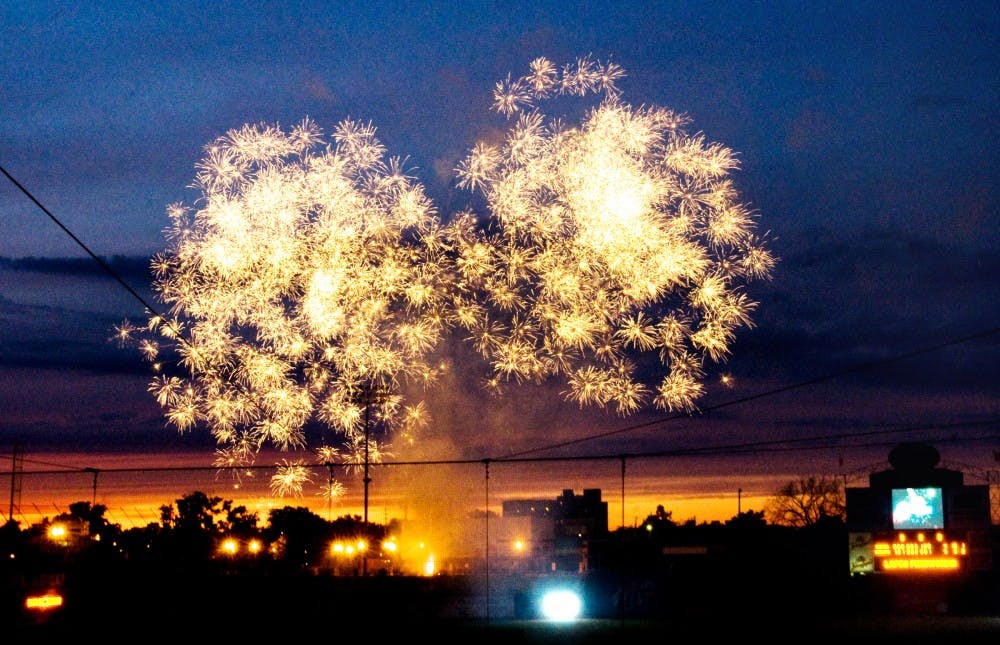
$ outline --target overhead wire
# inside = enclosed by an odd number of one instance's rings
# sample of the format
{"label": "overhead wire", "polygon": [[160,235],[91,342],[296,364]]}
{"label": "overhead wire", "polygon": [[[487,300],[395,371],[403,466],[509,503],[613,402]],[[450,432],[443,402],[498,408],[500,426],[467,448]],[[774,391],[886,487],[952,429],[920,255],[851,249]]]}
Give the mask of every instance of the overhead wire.
{"label": "overhead wire", "polygon": [[98,264],[101,268],[109,274],[154,316],[160,317],[156,310],[112,268],[101,258],[97,255],[69,229],[25,187],[19,182],[1,165],[0,171],[26,196],[40,209]]}
{"label": "overhead wire", "polygon": [[[948,347],[995,335],[1000,331],[1000,326],[870,362],[865,363],[764,391],[715,404],[698,410],[702,414],[805,387],[854,373],[893,363]],[[689,413],[678,413],[665,417],[608,431],[507,454],[502,456],[470,460],[474,462],[493,462],[531,460],[525,456],[609,437],[633,432],[680,419],[691,418]],[[109,274],[155,317],[162,318],[155,308],[151,305],[114,270],[71,231],[25,187],[0,165],[0,171],[26,196],[69,236],[104,270]],[[615,457],[665,456],[706,451],[713,452],[724,447],[706,448],[682,449],[621,455]],[[771,442],[752,442],[743,446],[763,445],[801,441],[797,439]],[[92,468],[66,467],[82,471],[92,471]],[[588,459],[601,458],[597,456],[578,457]],[[465,463],[464,459],[447,463]],[[856,436],[850,433],[839,437]],[[730,446],[729,451],[737,446]],[[554,458],[538,458],[544,460]]]}
{"label": "overhead wire", "polygon": [[[564,461],[596,461],[605,460],[693,457],[715,457],[739,454],[873,447],[895,444],[899,441],[887,441],[843,443],[845,439],[857,439],[919,432],[936,431],[1000,423],[1000,417],[985,420],[903,427],[838,434],[829,434],[787,439],[776,439],[709,446],[700,446],[619,454],[582,454],[570,456],[512,457],[491,459],[469,458],[379,462],[378,467],[464,465],[489,463],[530,463]],[[21,462],[52,466],[59,470],[38,470],[24,471],[20,474],[49,475],[100,471],[104,473],[152,472],[203,471],[213,470],[218,472],[237,471],[273,470],[275,465],[207,466],[187,466],[94,468],[73,466],[22,457]],[[944,439],[938,441],[967,443],[996,439],[1000,433],[995,432],[981,436]],[[362,465],[356,462],[342,461],[306,465],[312,468],[340,467],[349,468]],[[832,442],[828,444],[807,445],[815,442]],[[6,455],[0,455],[0,459],[11,459]],[[12,473],[0,472],[1,477]]]}
{"label": "overhead wire", "polygon": [[[697,410],[702,414],[808,386],[857,372],[863,371],[935,351],[950,346],[964,343],[1000,333],[1000,326],[922,348],[917,349],[879,360],[853,366],[838,371],[719,403]],[[585,442],[617,435],[632,432],[676,420],[690,418],[690,414],[678,413],[670,416],[605,432],[593,434],[583,437],[508,454],[507,457],[513,457],[560,448]]]}

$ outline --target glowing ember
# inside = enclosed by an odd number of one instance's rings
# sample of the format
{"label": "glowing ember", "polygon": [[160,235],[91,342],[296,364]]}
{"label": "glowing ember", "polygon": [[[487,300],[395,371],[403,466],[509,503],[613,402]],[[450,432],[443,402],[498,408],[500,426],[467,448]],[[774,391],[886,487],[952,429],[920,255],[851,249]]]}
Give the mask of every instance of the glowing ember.
{"label": "glowing ember", "polygon": [[[433,382],[438,367],[425,360],[445,332],[441,312],[446,279],[441,226],[421,187],[405,174],[398,159],[383,160],[384,150],[370,126],[350,121],[341,122],[328,143],[315,124],[307,119],[287,133],[271,125],[243,126],[212,143],[198,167],[197,184],[202,193],[197,210],[174,204],[170,208],[169,249],[154,259],[156,293],[170,308],[168,317],[152,316],[147,327],[161,338],[141,342],[142,354],[161,370],[150,386],[172,425],[182,432],[205,424],[217,439],[220,469],[251,463],[265,444],[285,450],[306,447],[305,426],[314,420],[333,432],[316,451],[322,464],[337,454],[327,441],[344,440],[349,459],[379,461],[384,451],[366,430],[366,420],[413,435],[420,426],[421,405],[402,406],[401,384],[409,378],[423,384]],[[284,464],[271,481],[274,493],[290,494],[307,481],[304,464]],[[166,347],[177,351],[177,369],[168,373],[159,358]],[[123,338],[132,332],[127,323],[119,329]],[[339,494],[340,488],[328,484],[328,494]]]}
{"label": "glowing ember", "polygon": [[[649,403],[666,410],[691,410],[702,389],[704,361],[724,361],[737,328],[751,324],[750,314],[757,306],[740,291],[742,282],[768,277],[776,261],[753,232],[754,215],[740,202],[728,174],[739,165],[734,154],[725,147],[685,133],[686,117],[656,106],[636,110],[621,101],[615,82],[624,75],[619,67],[585,58],[559,71],[546,59],[538,58],[526,76],[497,84],[494,107],[515,120],[501,145],[478,144],[458,168],[461,186],[482,192],[496,226],[486,240],[476,235],[471,212],[458,217],[457,266],[469,296],[458,304],[458,321],[472,332],[476,349],[493,365],[489,386],[499,389],[504,382],[564,377],[568,384],[566,396],[582,405],[613,406],[619,413],[630,413]],[[544,117],[533,104],[556,95],[584,96],[595,91],[604,96],[576,128]],[[652,354],[663,368],[658,382],[643,382],[633,360]]]}
{"label": "glowing ember", "polygon": [[[151,315],[144,332],[125,322],[116,335],[123,341],[142,333],[138,348],[158,373],[149,387],[177,431],[207,426],[218,443],[217,467],[237,473],[267,445],[286,450],[311,448],[319,464],[366,468],[390,453],[368,433],[372,422],[408,445],[416,442],[428,419],[424,402],[407,400],[416,387],[431,386],[449,365],[431,357],[452,330],[461,330],[488,365],[485,385],[499,393],[505,383],[561,379],[567,399],[628,414],[650,405],[666,410],[692,410],[703,391],[704,363],[725,361],[738,328],[749,325],[756,305],[742,291],[744,283],[768,277],[776,261],[754,231],[755,215],[740,201],[729,174],[739,166],[734,152],[683,130],[689,118],[660,107],[633,108],[621,100],[617,84],[625,71],[587,57],[559,69],[544,57],[534,60],[525,76],[500,82],[494,89],[494,109],[513,120],[502,144],[478,143],[457,168],[458,186],[481,193],[488,207],[487,218],[465,210],[442,223],[420,185],[404,172],[399,158],[387,158],[372,126],[348,120],[338,124],[329,140],[308,118],[287,132],[274,125],[244,125],[208,145],[197,169],[198,207],[169,206],[168,249],[153,259],[156,295],[170,308],[165,315]],[[600,96],[575,127],[543,116],[535,104],[557,96],[582,98]],[[270,481],[274,495],[298,494],[310,478],[307,463],[285,461]],[[323,491],[332,500],[344,491],[331,477]],[[163,363],[168,349],[176,360]]]}

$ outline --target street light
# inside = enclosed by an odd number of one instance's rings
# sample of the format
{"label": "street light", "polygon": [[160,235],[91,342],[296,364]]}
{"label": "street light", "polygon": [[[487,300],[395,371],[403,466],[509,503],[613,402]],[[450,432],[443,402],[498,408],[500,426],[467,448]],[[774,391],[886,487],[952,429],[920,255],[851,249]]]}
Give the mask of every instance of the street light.
{"label": "street light", "polygon": [[566,622],[575,620],[580,617],[583,609],[583,602],[580,596],[575,590],[567,589],[553,589],[546,592],[541,598],[540,609],[544,618],[556,622]]}
{"label": "street light", "polygon": [[48,538],[53,542],[65,545],[68,539],[68,534],[66,526],[60,523],[55,523],[48,528],[47,533]]}
{"label": "street light", "polygon": [[239,548],[239,544],[236,539],[231,538],[227,538],[222,542],[221,547],[221,551],[227,555],[232,556],[238,552]]}

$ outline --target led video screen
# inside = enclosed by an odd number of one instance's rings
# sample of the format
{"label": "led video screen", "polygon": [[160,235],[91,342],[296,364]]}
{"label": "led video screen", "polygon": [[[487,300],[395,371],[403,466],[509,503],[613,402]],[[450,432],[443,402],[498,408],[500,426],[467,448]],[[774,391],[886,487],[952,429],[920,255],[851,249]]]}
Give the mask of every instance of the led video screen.
{"label": "led video screen", "polygon": [[897,530],[922,529],[944,529],[944,512],[942,494],[942,489],[935,487],[925,487],[923,488],[910,488],[892,489],[891,496],[893,528]]}

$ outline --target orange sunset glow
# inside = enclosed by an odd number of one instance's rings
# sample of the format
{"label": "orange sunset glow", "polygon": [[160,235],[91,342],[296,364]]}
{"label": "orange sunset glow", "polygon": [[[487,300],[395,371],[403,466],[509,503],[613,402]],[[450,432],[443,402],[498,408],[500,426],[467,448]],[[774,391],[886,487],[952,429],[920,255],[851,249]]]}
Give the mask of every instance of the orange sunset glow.
{"label": "orange sunset glow", "polygon": [[13,2],[0,7],[0,450],[0,645],[163,639],[229,643],[283,642],[302,636],[384,643],[426,640],[481,645],[683,643],[1000,643],[1000,248],[998,160],[1000,2],[983,0],[955,3],[540,0],[504,2],[133,3]]}

